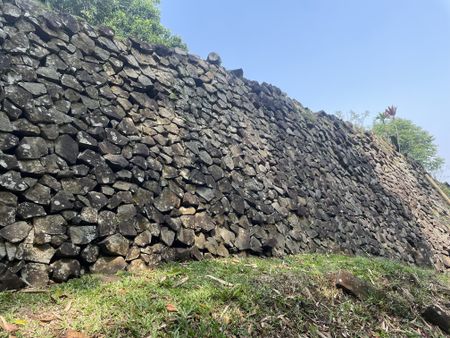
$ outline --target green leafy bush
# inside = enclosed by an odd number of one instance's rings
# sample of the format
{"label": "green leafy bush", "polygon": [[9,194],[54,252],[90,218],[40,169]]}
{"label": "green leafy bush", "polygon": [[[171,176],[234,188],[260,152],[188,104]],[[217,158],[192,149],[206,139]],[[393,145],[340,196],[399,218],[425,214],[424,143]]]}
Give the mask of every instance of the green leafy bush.
{"label": "green leafy bush", "polygon": [[113,28],[118,36],[127,37],[134,37],[153,44],[160,44],[172,47],[180,47],[186,50],[186,46],[179,37],[172,34],[168,29],[161,25],[160,21],[159,0],[39,0],[56,10],[72,14],[81,17],[94,26],[103,25]]}
{"label": "green leafy bush", "polygon": [[434,141],[434,137],[429,133],[409,120],[400,118],[390,119],[385,119],[381,118],[376,120],[373,127],[373,132],[377,135],[382,137],[389,141],[394,137],[398,145],[400,152],[409,156],[422,164],[427,171],[434,172],[442,168],[445,160],[437,155],[437,147]]}

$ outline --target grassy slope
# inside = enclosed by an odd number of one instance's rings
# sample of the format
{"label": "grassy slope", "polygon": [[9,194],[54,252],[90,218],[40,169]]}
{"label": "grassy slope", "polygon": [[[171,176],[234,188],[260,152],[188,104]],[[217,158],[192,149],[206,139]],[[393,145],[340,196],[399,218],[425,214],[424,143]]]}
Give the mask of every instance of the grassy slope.
{"label": "grassy slope", "polygon": [[444,193],[450,198],[450,187],[447,185],[441,182],[437,181],[437,183]]}
{"label": "grassy slope", "polygon": [[[0,293],[0,312],[9,323],[16,323],[20,330],[14,334],[18,337],[47,337],[60,336],[68,329],[80,330],[90,336],[101,337],[188,336],[196,337],[209,336],[213,337],[248,336],[286,337],[297,336],[327,337],[332,336],[415,337],[424,334],[435,337],[444,336],[441,331],[425,323],[418,314],[424,305],[437,302],[450,304],[450,280],[448,275],[438,275],[434,272],[406,266],[386,260],[332,255],[299,255],[280,259],[236,258],[179,264],[173,263],[137,275],[123,274],[109,279],[99,276],[86,276],[68,283],[51,287],[46,293]],[[346,269],[373,285],[380,291],[363,303],[335,288],[330,274],[340,269]],[[229,285],[213,279],[207,275],[226,281]],[[8,335],[0,330],[0,337]]]}

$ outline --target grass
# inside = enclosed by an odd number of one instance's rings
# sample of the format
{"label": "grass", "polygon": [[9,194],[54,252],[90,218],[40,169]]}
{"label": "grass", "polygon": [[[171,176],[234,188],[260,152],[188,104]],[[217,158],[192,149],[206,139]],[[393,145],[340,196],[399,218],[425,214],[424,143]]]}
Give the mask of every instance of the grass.
{"label": "grass", "polygon": [[438,185],[445,194],[450,198],[450,187],[448,183],[447,184],[442,182],[440,182],[436,180],[436,181]]}
{"label": "grass", "polygon": [[[450,276],[386,260],[334,255],[321,255],[305,254],[278,259],[250,258],[234,258],[196,262],[166,264],[156,269],[136,274],[123,273],[112,277],[88,275],[64,284],[54,285],[43,293],[6,292],[0,294],[0,314],[10,323],[16,324],[19,329],[14,334],[18,337],[62,337],[68,329],[84,333],[90,337],[248,337],[288,337],[292,336],[323,337],[339,336],[356,337],[440,337],[444,335],[440,330],[425,323],[419,315],[425,305],[439,303],[450,304]],[[331,274],[341,269],[345,269],[371,284],[378,290],[363,302],[335,288]],[[7,333],[0,331],[0,337],[8,337]]]}

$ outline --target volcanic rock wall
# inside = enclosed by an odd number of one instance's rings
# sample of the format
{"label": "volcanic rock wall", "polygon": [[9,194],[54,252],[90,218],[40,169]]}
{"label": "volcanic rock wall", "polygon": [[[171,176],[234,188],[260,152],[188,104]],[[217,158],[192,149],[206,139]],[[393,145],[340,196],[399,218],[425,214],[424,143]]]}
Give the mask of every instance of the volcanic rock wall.
{"label": "volcanic rock wall", "polygon": [[0,1],[0,289],[46,284],[48,280],[63,281],[86,272],[114,272],[121,269],[139,269],[166,260],[252,254],[277,256],[305,251],[336,252],[377,255],[442,268],[450,264],[449,210],[425,179],[423,169],[403,157],[368,133],[360,133],[334,116],[312,113],[271,85],[245,80],[239,72],[229,72],[222,68],[218,57],[212,54],[207,61],[180,50],[148,45],[132,39],[118,40],[108,28],[95,29],[75,18],[42,10],[31,1]]}

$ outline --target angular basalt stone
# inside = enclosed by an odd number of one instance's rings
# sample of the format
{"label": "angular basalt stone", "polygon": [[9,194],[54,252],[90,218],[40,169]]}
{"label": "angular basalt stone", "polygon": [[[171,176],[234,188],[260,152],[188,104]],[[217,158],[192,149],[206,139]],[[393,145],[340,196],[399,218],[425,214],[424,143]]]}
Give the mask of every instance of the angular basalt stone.
{"label": "angular basalt stone", "polygon": [[147,230],[146,230],[137,236],[136,237],[134,241],[135,244],[141,247],[144,247],[150,244],[152,240],[152,235],[151,231]]}
{"label": "angular basalt stone", "polygon": [[120,256],[116,257],[100,257],[90,269],[91,273],[108,274],[114,274],[118,272],[118,271],[125,270],[127,264],[124,258]]}
{"label": "angular basalt stone", "polygon": [[207,61],[212,64],[220,66],[221,62],[221,58],[217,53],[213,52],[210,52],[207,57]]}
{"label": "angular basalt stone", "polygon": [[247,230],[240,228],[239,227],[237,234],[234,244],[238,249],[242,251],[250,249],[250,234]]}
{"label": "angular basalt stone", "polygon": [[53,213],[58,212],[64,210],[72,209],[73,208],[73,204],[74,198],[73,194],[64,191],[60,191],[52,197],[51,202],[51,212]]}
{"label": "angular basalt stone", "polygon": [[20,17],[22,13],[20,9],[12,4],[8,3],[4,3],[2,6],[2,12],[6,19],[13,22],[20,18]]}
{"label": "angular basalt stone", "polygon": [[91,243],[97,236],[96,226],[72,226],[70,227],[69,228],[69,236],[72,243],[76,245],[83,245]]}
{"label": "angular basalt stone", "polygon": [[48,154],[48,149],[46,141],[40,137],[24,137],[20,142],[16,150],[16,154],[18,159],[25,159],[23,160],[32,159],[38,159]]}
{"label": "angular basalt stone", "polygon": [[442,308],[436,305],[429,305],[425,310],[422,315],[423,318],[430,323],[437,326],[442,329],[442,331],[446,333],[450,333],[450,314],[446,313]]}
{"label": "angular basalt stone", "polygon": [[5,205],[0,202],[0,226],[5,226],[15,222],[16,220],[16,207]]}
{"label": "angular basalt stone", "polygon": [[174,241],[175,237],[175,233],[168,228],[166,227],[162,227],[160,236],[163,243],[164,243],[168,246],[171,246]]}
{"label": "angular basalt stone", "polygon": [[51,80],[56,80],[56,81],[60,79],[61,75],[55,68],[51,67],[41,67],[37,69],[36,72],[38,75]]}
{"label": "angular basalt stone", "polygon": [[43,205],[47,205],[50,203],[51,197],[51,193],[50,188],[39,183],[38,183],[26,191],[23,195],[28,200],[37,204]]}
{"label": "angular basalt stone", "polygon": [[4,112],[0,111],[0,132],[12,132],[13,130],[13,126],[8,116]]}
{"label": "angular basalt stone", "polygon": [[82,259],[86,262],[89,263],[93,263],[97,261],[100,251],[97,245],[88,245],[82,250],[81,255]]}
{"label": "angular basalt stone", "polygon": [[19,168],[19,163],[15,157],[16,156],[3,154],[0,153],[0,168],[2,168],[6,170],[15,170]]}
{"label": "angular basalt stone", "polygon": [[17,243],[23,241],[28,235],[32,228],[33,227],[26,222],[18,222],[6,226],[1,229],[0,230],[0,236],[9,242],[13,243]]}
{"label": "angular basalt stone", "polygon": [[195,234],[194,230],[181,228],[177,235],[177,240],[182,243],[189,246],[193,245],[195,241]]}
{"label": "angular basalt stone", "polygon": [[15,147],[19,144],[19,138],[16,136],[12,134],[1,133],[0,131],[0,150],[3,151],[9,150]]}
{"label": "angular basalt stone", "polygon": [[73,138],[68,135],[62,135],[56,140],[55,145],[55,153],[62,157],[64,159],[70,164],[75,164],[79,153],[79,148],[78,144]]}
{"label": "angular basalt stone", "polygon": [[106,155],[104,155],[104,157],[109,166],[114,170],[118,170],[123,169],[128,167],[129,163],[122,155],[118,155],[108,154]]}
{"label": "angular basalt stone", "polygon": [[79,32],[81,33],[76,34],[72,37],[71,42],[72,44],[83,52],[87,54],[89,54],[93,52],[95,47],[95,42],[86,34],[82,32]]}
{"label": "angular basalt stone", "polygon": [[56,261],[52,263],[50,267],[52,271],[51,275],[53,280],[60,282],[64,282],[71,278],[76,278],[80,276],[81,265],[78,260],[72,259],[66,259],[68,258]]}
{"label": "angular basalt stone", "polygon": [[114,234],[116,231],[119,221],[117,218],[115,213],[111,211],[101,211],[98,215],[98,235],[101,237]]}
{"label": "angular basalt stone", "polygon": [[10,271],[6,265],[2,263],[0,263],[0,291],[11,290],[17,290],[22,288],[26,285],[24,281],[16,274]]}
{"label": "angular basalt stone", "polygon": [[80,219],[85,222],[88,223],[97,223],[98,219],[98,214],[96,209],[91,207],[86,207],[84,208],[83,208],[80,215]]}
{"label": "angular basalt stone", "polygon": [[17,215],[22,219],[28,219],[41,216],[45,216],[46,214],[44,208],[40,205],[34,203],[28,202],[23,202],[18,205],[17,211]]}
{"label": "angular basalt stone", "polygon": [[127,255],[129,246],[130,244],[129,240],[128,240],[120,234],[115,234],[113,235],[108,237],[104,240],[99,243],[100,249],[105,253],[109,255],[114,255],[123,256],[125,257]]}
{"label": "angular basalt stone", "polygon": [[29,263],[22,269],[21,273],[22,279],[26,280],[28,284],[33,287],[38,288],[45,287],[49,280],[49,269],[48,265],[40,263]]}
{"label": "angular basalt stone", "polygon": [[24,259],[27,261],[35,262],[36,263],[49,264],[54,255],[56,251],[56,250],[49,245],[48,244],[42,245],[35,245],[27,244],[24,248]]}
{"label": "angular basalt stone", "polygon": [[57,253],[59,256],[66,257],[74,257],[78,256],[81,250],[79,246],[77,246],[72,243],[68,242],[65,242],[61,244],[61,245],[58,249]]}
{"label": "angular basalt stone", "polygon": [[25,180],[21,177],[20,173],[19,173],[15,171],[10,171],[2,175],[0,175],[0,186],[8,190],[19,192],[24,191],[29,188],[29,187]]}
{"label": "angular basalt stone", "polygon": [[346,292],[350,293],[361,300],[366,299],[370,294],[374,292],[373,288],[364,281],[358,278],[349,272],[347,271],[339,271],[335,277],[335,283],[338,288],[342,288]]}
{"label": "angular basalt stone", "polygon": [[145,108],[154,108],[155,106],[155,101],[152,99],[147,95],[143,93],[136,92],[132,92],[131,94],[131,98],[138,104],[142,107]]}
{"label": "angular basalt stone", "polygon": [[67,221],[60,215],[47,215],[49,216],[34,218],[33,222],[35,231],[38,235],[39,233],[51,235],[63,235],[67,232],[66,227]]}
{"label": "angular basalt stone", "polygon": [[162,192],[160,196],[156,199],[154,203],[156,208],[160,211],[163,212],[167,212],[171,210],[180,206],[180,198],[168,188],[167,188],[162,191]]}
{"label": "angular basalt stone", "polygon": [[73,89],[79,92],[83,92],[83,88],[75,77],[71,75],[65,74],[61,77],[61,84],[62,84],[66,87]]}
{"label": "angular basalt stone", "polygon": [[43,95],[47,93],[47,89],[44,84],[33,82],[22,82],[18,85],[20,86],[29,92],[34,96],[38,96]]}

